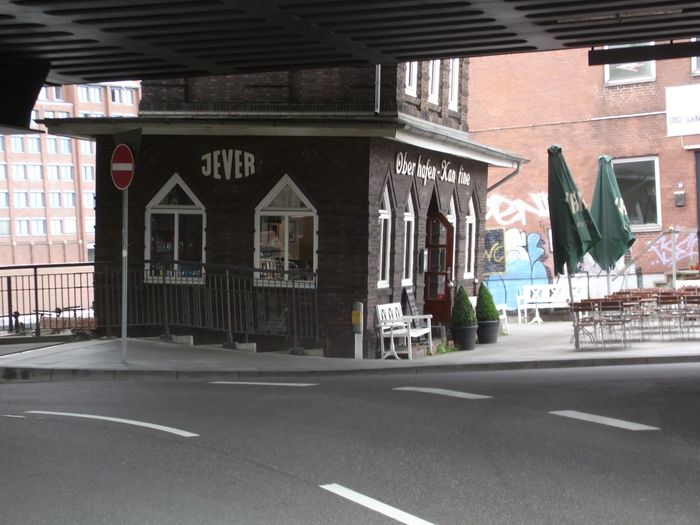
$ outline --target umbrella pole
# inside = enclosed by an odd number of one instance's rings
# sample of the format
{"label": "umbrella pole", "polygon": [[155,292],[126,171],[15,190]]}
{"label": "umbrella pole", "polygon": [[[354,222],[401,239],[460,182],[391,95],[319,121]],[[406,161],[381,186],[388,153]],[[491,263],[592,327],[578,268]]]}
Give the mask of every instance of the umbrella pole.
{"label": "umbrella pole", "polygon": [[608,268],[606,273],[607,279],[607,294],[610,295],[611,291],[611,284],[610,269]]}
{"label": "umbrella pole", "polygon": [[[567,271],[567,275],[570,297],[570,304],[573,308],[574,299],[572,282],[571,275],[569,271]],[[574,324],[575,322],[574,329],[574,336],[575,348],[576,350],[580,349],[579,333],[576,327],[576,323],[578,319],[574,320]],[[578,316],[578,312],[573,312],[574,316]]]}

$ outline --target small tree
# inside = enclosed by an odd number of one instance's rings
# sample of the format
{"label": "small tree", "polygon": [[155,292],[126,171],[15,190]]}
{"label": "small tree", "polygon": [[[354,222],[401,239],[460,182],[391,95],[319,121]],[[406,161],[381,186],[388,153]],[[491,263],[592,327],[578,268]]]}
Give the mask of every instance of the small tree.
{"label": "small tree", "polygon": [[471,303],[464,287],[460,285],[457,291],[451,313],[451,326],[456,328],[460,327],[473,326],[477,325],[477,320],[474,308]]}
{"label": "small tree", "polygon": [[476,306],[476,317],[478,321],[499,321],[499,313],[496,307],[491,293],[487,286],[482,282],[479,287]]}

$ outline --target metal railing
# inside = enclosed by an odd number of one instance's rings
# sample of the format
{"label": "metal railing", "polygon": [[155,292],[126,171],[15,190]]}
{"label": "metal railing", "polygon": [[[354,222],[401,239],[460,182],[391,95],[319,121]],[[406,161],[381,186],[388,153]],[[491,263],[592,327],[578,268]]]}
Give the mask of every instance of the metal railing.
{"label": "metal railing", "polygon": [[[318,340],[317,277],[313,272],[294,270],[259,269],[178,261],[166,262],[143,261],[128,268],[127,327],[153,327],[168,336],[172,328],[186,328],[223,333],[231,343],[235,336],[271,335],[293,339],[295,347],[301,339]],[[121,325],[121,298],[122,276],[120,264],[96,264],[44,265],[0,268],[0,329],[8,332],[31,331],[38,335],[65,330],[100,330],[111,336]]]}

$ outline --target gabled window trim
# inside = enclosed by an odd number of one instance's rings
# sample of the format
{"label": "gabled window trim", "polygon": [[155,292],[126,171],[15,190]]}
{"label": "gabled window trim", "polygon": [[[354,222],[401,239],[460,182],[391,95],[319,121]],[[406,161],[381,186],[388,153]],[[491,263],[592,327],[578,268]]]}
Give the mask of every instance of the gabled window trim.
{"label": "gabled window trim", "polygon": [[[144,272],[144,282],[151,283],[194,284],[204,284],[205,280],[206,246],[206,233],[207,229],[206,222],[207,214],[204,206],[178,173],[174,173],[170,178],[147,204],[145,210],[145,250],[144,259],[149,261],[151,252],[151,214],[156,213],[172,213],[175,217],[174,224],[177,231],[178,225],[177,216],[182,215],[202,215],[202,270],[199,276],[182,276],[177,274],[160,276],[151,275],[149,262],[145,263]],[[179,186],[194,204],[191,208],[180,205],[158,205],[163,199],[175,186]],[[177,270],[177,264],[173,264],[175,270]],[[176,241],[175,249],[179,248]]]}
{"label": "gabled window trim", "polygon": [[[390,288],[391,264],[392,215],[391,208],[391,202],[389,197],[388,184],[385,184],[382,194],[382,207],[380,207],[378,212],[379,228],[379,236],[380,244],[379,248],[378,269],[378,274],[377,288]],[[386,226],[386,236],[384,236],[385,228]]]}
{"label": "gabled window trim", "polygon": [[[404,227],[403,258],[402,276],[401,285],[404,287],[409,287],[413,285],[414,269],[415,228],[416,221],[415,212],[415,208],[413,200],[413,191],[409,191],[406,206],[403,216]],[[406,269],[408,265],[408,277],[406,274]]]}
{"label": "gabled window trim", "polygon": [[474,278],[475,274],[476,248],[476,217],[474,201],[474,195],[469,197],[468,211],[465,217],[465,269],[463,277],[465,279],[469,279]]}
{"label": "gabled window trim", "polygon": [[[289,215],[308,217],[313,217],[313,272],[317,273],[318,263],[318,213],[316,208],[286,172],[255,208],[254,225],[254,267],[260,269],[260,218],[264,216],[276,216],[283,215],[288,224]],[[285,186],[289,186],[303,204],[309,211],[287,208],[271,208],[270,205]],[[259,271],[255,271],[254,285],[273,287],[287,286],[285,281],[264,279]],[[314,287],[314,281],[294,281],[294,287]],[[288,271],[289,252],[288,247],[288,239],[285,234],[285,265],[284,270]],[[285,273],[285,280],[289,276]]]}

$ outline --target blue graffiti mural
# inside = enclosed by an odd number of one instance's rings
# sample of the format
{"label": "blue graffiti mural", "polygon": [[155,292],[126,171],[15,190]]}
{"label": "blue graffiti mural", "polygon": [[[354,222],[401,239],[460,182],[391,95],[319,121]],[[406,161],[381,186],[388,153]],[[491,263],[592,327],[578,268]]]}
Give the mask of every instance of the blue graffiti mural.
{"label": "blue graffiti mural", "polygon": [[526,284],[548,284],[550,280],[544,261],[547,257],[544,247],[545,243],[540,234],[536,232],[527,234],[516,228],[506,230],[504,238],[505,254],[505,272],[489,275],[485,281],[494,298],[495,304],[506,304],[509,310],[517,310],[517,292]]}

